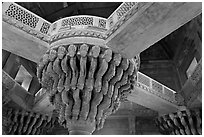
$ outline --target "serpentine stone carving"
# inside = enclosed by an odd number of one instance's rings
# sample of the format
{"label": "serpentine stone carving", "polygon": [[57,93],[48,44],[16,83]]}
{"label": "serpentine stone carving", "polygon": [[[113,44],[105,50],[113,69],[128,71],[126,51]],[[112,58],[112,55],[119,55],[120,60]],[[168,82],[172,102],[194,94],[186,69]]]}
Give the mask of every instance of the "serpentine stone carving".
{"label": "serpentine stone carving", "polygon": [[37,71],[37,75],[43,87],[50,95],[50,101],[55,107],[59,116],[57,121],[63,126],[68,128],[69,134],[90,134],[97,129],[101,129],[105,121],[106,117],[113,113],[119,108],[120,102],[123,99],[130,93],[133,88],[133,85],[136,80],[136,74],[138,70],[138,61],[135,61],[139,56],[134,59],[128,59],[124,58],[118,53],[116,53],[104,45],[102,46],[98,46],[85,43],[80,43],[78,44],[72,44],[55,46],[50,48],[42,58],[42,59],[39,63]]}
{"label": "serpentine stone carving", "polygon": [[6,110],[4,110],[3,119],[3,128],[4,134],[11,135],[35,135],[46,134],[46,133],[51,131],[54,126],[56,119],[52,118],[51,114],[50,116],[44,114],[34,113],[36,112],[31,112],[24,110],[14,109],[10,108]]}
{"label": "serpentine stone carving", "polygon": [[200,109],[190,110],[188,109],[184,111],[179,111],[175,113],[173,113],[166,115],[160,117],[155,120],[156,124],[158,127],[161,133],[164,134],[182,135],[202,135],[202,110]]}

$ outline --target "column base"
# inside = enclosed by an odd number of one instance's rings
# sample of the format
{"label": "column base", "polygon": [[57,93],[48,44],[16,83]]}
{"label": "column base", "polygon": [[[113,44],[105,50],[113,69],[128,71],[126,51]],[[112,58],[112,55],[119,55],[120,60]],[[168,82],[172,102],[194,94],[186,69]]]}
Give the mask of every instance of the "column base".
{"label": "column base", "polygon": [[87,131],[77,130],[71,130],[73,131],[69,131],[69,135],[91,135],[92,133]]}

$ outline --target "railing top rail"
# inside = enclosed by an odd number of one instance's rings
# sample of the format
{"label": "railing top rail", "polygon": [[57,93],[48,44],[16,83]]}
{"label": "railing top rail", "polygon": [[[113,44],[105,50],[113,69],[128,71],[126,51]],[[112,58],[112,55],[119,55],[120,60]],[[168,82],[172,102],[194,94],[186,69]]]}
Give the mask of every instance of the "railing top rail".
{"label": "railing top rail", "polygon": [[142,75],[151,80],[152,81],[154,81],[160,84],[167,89],[173,92],[174,93],[175,93],[177,92],[168,87],[155,80],[144,74],[140,72],[138,72],[138,75]]}

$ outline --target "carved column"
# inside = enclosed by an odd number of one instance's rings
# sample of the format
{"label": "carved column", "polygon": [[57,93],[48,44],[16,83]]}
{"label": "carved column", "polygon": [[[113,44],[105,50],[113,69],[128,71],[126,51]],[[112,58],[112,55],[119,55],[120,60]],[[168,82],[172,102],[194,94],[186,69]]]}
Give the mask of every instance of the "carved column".
{"label": "carved column", "polygon": [[[42,58],[42,59],[38,66],[37,75],[43,87],[50,95],[50,100],[57,110],[59,123],[65,127],[68,128],[69,134],[92,134],[97,129],[101,129],[107,117],[118,109],[121,100],[124,100],[131,91],[136,80],[136,75],[139,65],[139,55],[132,59],[123,58],[120,54],[113,51],[105,45],[104,37],[99,37],[104,35],[102,29],[95,30],[90,28],[83,28],[79,25],[76,26],[61,33],[58,32],[53,35],[50,43],[50,48]],[[93,17],[89,17],[91,18],[96,19]]]}
{"label": "carved column", "polygon": [[181,135],[202,135],[202,110],[200,109],[193,109],[195,110],[191,110],[179,111],[175,113],[173,113],[158,117],[155,121],[157,126],[162,134],[166,134]]}

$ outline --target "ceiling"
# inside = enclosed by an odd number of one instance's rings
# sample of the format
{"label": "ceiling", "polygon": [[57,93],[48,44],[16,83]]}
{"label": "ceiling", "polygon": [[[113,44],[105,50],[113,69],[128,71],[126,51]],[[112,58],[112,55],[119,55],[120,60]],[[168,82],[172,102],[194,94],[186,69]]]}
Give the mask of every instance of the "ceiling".
{"label": "ceiling", "polygon": [[117,7],[119,7],[120,4],[122,4],[122,2],[17,2],[17,4],[18,4],[32,12],[38,15],[48,21],[52,23],[61,18],[77,15],[90,15],[97,16],[101,17],[108,18]]}

